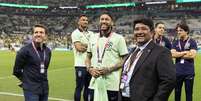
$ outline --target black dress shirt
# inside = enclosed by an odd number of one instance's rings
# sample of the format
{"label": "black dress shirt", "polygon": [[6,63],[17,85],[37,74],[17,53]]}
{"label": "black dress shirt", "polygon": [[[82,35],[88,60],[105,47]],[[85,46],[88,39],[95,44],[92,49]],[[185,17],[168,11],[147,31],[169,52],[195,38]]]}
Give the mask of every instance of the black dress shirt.
{"label": "black dress shirt", "polygon": [[[27,90],[37,94],[48,93],[49,87],[48,88],[47,70],[50,62],[51,56],[51,51],[44,43],[42,48],[39,47],[35,44],[37,50],[40,56],[40,59],[33,47],[32,43],[26,45],[19,50],[17,54],[13,71],[13,75],[15,75],[22,83],[22,88],[25,90]],[[43,73],[40,72],[41,68],[41,60],[44,56],[45,53],[44,65],[45,67],[45,72]]]}

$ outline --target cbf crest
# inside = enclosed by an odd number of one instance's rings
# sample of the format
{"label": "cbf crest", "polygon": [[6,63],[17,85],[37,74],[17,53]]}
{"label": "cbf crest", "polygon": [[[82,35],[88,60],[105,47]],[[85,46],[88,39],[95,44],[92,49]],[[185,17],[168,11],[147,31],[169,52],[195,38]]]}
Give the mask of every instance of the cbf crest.
{"label": "cbf crest", "polygon": [[107,46],[106,47],[106,51],[111,51],[113,44],[112,42],[108,42]]}

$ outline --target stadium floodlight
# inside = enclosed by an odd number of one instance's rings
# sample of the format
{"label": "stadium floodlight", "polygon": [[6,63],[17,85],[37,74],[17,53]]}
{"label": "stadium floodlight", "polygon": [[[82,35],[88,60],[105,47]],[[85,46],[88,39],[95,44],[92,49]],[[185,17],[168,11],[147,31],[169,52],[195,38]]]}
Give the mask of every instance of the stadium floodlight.
{"label": "stadium floodlight", "polygon": [[4,3],[0,3],[0,6],[12,7],[23,8],[42,8],[47,9],[49,7],[47,6],[42,6],[30,5],[18,4]]}
{"label": "stadium floodlight", "polygon": [[176,3],[180,3],[193,2],[201,2],[201,0],[176,0]]}
{"label": "stadium floodlight", "polygon": [[119,7],[129,7],[129,6],[133,7],[137,5],[133,2],[131,3],[121,3],[109,4],[95,5],[88,5],[86,6],[87,10],[89,8],[106,8]]}
{"label": "stadium floodlight", "polygon": [[146,2],[144,3],[148,5],[153,4],[166,4],[168,2],[166,1],[157,1],[153,2]]}
{"label": "stadium floodlight", "polygon": [[77,9],[79,7],[75,6],[63,6],[58,8],[65,9]]}

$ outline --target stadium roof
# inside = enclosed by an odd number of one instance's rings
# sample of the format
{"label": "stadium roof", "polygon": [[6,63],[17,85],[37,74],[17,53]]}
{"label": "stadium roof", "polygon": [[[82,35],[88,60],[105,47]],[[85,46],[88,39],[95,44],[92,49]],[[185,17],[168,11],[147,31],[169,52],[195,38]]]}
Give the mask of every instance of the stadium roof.
{"label": "stadium roof", "polygon": [[81,5],[96,4],[102,4],[115,3],[119,3],[134,2],[154,2],[158,1],[156,2],[161,1],[176,1],[174,0],[0,0],[1,3],[9,3],[24,4],[39,5],[57,6],[77,6]]}

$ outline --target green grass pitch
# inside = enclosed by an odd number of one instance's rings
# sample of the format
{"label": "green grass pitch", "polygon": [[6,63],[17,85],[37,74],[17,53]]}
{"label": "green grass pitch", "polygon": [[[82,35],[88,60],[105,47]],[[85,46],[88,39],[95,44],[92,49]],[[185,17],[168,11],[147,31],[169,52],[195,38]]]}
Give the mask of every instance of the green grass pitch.
{"label": "green grass pitch", "polygon": [[[49,67],[48,74],[50,90],[49,95],[52,98],[48,101],[67,101],[71,100],[73,101],[73,97],[75,85],[75,79],[73,61],[74,61],[73,54],[72,52],[63,52],[53,51],[52,55],[52,59]],[[13,76],[12,75],[13,66],[15,58],[16,53],[8,51],[0,51],[0,101],[23,101],[22,93],[22,90],[17,86],[18,80]],[[196,65],[195,69],[196,73],[194,85],[194,92],[193,97],[194,101],[200,101],[201,97],[200,98],[201,92],[201,54],[198,54],[195,61]],[[185,101],[185,97],[184,88],[183,90],[182,97],[182,101]],[[169,99],[169,101],[174,101],[174,94],[172,94]]]}

